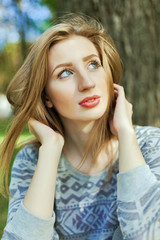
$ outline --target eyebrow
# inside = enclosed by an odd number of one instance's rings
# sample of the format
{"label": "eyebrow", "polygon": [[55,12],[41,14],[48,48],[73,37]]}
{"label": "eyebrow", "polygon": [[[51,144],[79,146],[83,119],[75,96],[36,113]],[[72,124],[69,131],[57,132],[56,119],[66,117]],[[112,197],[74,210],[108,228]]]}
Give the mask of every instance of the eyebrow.
{"label": "eyebrow", "polygon": [[[56,66],[51,73],[51,75],[52,75],[54,71],[58,68],[66,66],[64,67],[71,67],[73,64],[70,62],[66,63],[63,63]],[[99,57],[99,56],[95,54],[92,54],[87,56],[81,59],[85,62],[94,57],[100,58]]]}

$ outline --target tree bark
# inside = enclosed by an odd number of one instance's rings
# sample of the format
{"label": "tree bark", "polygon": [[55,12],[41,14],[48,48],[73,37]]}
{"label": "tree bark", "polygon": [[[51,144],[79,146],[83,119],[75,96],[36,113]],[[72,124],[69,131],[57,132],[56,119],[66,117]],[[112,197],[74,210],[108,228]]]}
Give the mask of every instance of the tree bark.
{"label": "tree bark", "polygon": [[64,0],[58,0],[57,3],[58,17],[68,12],[80,12],[95,17],[100,20],[113,39],[117,47],[124,64],[124,75],[121,84],[124,86],[128,100],[133,104],[134,108],[133,120],[135,124],[142,124],[160,126],[160,110],[159,106],[160,100],[160,46],[160,29],[159,25],[160,19],[160,9],[158,0],[133,0],[135,1],[127,0],[88,0],[84,1],[80,0],[72,0],[68,1]]}

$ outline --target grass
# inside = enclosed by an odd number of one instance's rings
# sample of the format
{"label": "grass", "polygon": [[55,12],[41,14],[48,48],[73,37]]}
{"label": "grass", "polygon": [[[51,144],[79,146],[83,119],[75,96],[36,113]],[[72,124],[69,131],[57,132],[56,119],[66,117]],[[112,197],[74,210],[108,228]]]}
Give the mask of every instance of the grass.
{"label": "grass", "polygon": [[[0,239],[1,239],[3,232],[4,226],[5,228],[7,218],[8,210],[8,203],[9,199],[8,198],[4,198],[1,194],[0,197]],[[18,150],[18,145],[26,141],[31,138],[31,136],[30,134],[27,126],[26,125],[22,133],[17,142],[17,143],[12,157],[11,166],[13,162],[16,154],[17,154]],[[3,140],[5,135],[6,135],[6,130],[8,123],[12,120],[10,119],[1,120],[0,118],[0,144],[1,144]],[[10,173],[9,175],[9,180],[10,178]]]}
{"label": "grass", "polygon": [[0,197],[0,239],[1,239],[3,232],[4,226],[5,228],[7,218],[8,206],[8,199],[4,198],[1,196]]}

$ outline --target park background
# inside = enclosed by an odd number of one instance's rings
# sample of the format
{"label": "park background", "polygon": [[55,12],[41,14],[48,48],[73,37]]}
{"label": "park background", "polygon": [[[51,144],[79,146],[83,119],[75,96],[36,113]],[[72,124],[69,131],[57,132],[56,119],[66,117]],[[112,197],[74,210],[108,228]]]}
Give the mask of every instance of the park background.
{"label": "park background", "polygon": [[[160,101],[160,29],[159,25],[160,19],[160,5],[158,0],[66,0],[0,0],[0,97],[3,97],[5,103],[0,99],[0,144],[5,136],[8,123],[12,120],[12,115],[10,110],[10,106],[6,104],[4,96],[8,85],[14,75],[23,62],[33,43],[49,26],[54,25],[55,19],[67,13],[75,12],[86,14],[97,18],[105,27],[107,31],[112,37],[117,47],[124,64],[124,74],[121,83],[124,86],[127,98],[133,105],[133,123],[140,125],[150,125],[160,127],[160,109],[159,105]],[[8,199],[4,198],[0,195],[0,239],[2,235],[3,229],[6,223],[7,213]],[[22,133],[18,143],[22,142],[30,136],[27,125]],[[18,150],[18,144],[16,146],[12,162]]]}

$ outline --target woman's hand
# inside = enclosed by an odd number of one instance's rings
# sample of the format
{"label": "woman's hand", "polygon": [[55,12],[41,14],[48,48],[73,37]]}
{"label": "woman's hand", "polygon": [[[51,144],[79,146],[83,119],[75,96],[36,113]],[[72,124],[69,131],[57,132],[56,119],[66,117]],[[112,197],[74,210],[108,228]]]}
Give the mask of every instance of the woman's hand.
{"label": "woman's hand", "polygon": [[115,107],[113,115],[110,121],[110,128],[112,133],[118,137],[119,145],[119,172],[123,172],[128,171],[143,165],[146,164],[138,144],[135,132],[133,128],[132,121],[132,105],[126,100],[124,91],[123,87],[120,86],[116,84],[114,84],[115,100]]}
{"label": "woman's hand", "polygon": [[30,118],[28,123],[30,132],[35,135],[42,145],[39,149],[38,160],[35,171],[28,189],[23,202],[24,206],[33,214],[37,217],[47,219],[53,217],[53,209],[55,196],[56,180],[57,171],[60,158],[64,142],[64,140],[62,136],[46,125],[32,118]]}
{"label": "woman's hand", "polygon": [[132,105],[126,100],[124,90],[122,86],[115,84],[114,85],[115,104],[115,107],[113,115],[112,117],[111,115],[110,122],[110,129],[114,136],[120,137],[118,136],[125,131],[133,130],[132,121],[132,113],[133,113],[132,109]]}
{"label": "woman's hand", "polygon": [[64,139],[61,134],[60,134],[52,129],[46,125],[32,118],[30,118],[28,122],[29,129],[32,134],[35,135],[35,136],[42,145],[46,144],[55,143],[57,146],[57,143],[61,146],[65,145],[64,144]]}

